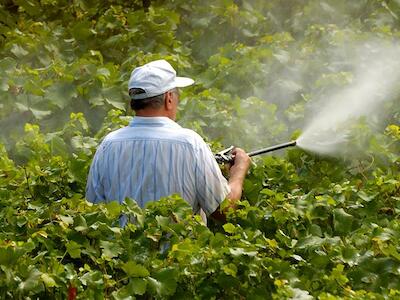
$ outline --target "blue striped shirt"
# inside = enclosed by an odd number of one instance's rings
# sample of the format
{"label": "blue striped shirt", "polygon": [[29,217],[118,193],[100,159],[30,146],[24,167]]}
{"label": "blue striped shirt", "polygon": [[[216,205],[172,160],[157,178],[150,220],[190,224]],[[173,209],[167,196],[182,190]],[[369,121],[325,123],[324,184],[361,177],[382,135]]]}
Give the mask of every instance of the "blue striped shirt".
{"label": "blue striped shirt", "polygon": [[172,194],[178,194],[192,206],[194,212],[198,213],[201,209],[208,215],[214,212],[230,191],[228,183],[222,174],[209,147],[199,135],[193,131],[182,127],[167,117],[134,117],[129,126],[115,131],[106,136],[96,151],[89,173],[86,190],[86,198],[93,203],[116,201],[121,202],[127,197],[134,199],[143,208],[148,201],[153,201]]}

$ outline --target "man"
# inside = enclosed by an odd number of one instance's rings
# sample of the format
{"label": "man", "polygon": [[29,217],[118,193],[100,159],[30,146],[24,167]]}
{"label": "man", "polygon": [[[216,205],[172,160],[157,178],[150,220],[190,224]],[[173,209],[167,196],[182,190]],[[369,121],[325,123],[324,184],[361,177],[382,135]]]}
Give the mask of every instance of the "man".
{"label": "man", "polygon": [[233,208],[236,200],[241,198],[243,182],[250,164],[250,158],[242,149],[236,148],[234,152],[234,162],[230,168],[228,182],[223,176],[210,149],[200,136],[192,130],[183,128],[175,122],[179,99],[179,92],[178,88],[188,86],[194,83],[193,79],[182,77],[177,77],[175,71],[169,63],[164,60],[156,60],[133,70],[128,85],[129,94],[131,98],[131,107],[135,112],[135,116],[129,126],[115,131],[107,135],[97,150],[90,169],[86,191],[86,198],[90,201],[96,203],[116,200],[121,203],[127,196],[135,200],[143,208],[147,202],[154,201],[166,196],[177,193],[192,206],[194,213],[199,213],[201,208],[206,215],[224,221],[224,213],[219,211],[219,206],[224,199],[228,198]]}

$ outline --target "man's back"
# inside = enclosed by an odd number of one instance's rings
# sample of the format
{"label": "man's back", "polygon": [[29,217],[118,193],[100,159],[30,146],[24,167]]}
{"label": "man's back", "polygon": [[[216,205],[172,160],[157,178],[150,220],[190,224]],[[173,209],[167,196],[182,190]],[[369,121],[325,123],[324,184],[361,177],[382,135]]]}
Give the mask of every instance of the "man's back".
{"label": "man's back", "polygon": [[95,155],[89,176],[86,194],[87,199],[95,203],[116,200],[121,202],[127,197],[135,199],[142,208],[148,202],[176,193],[182,196],[193,208],[194,212],[198,212],[201,207],[207,215],[213,213],[230,191],[226,179],[217,171],[218,167],[209,148],[195,132],[181,127],[173,121],[164,117],[135,117],[129,126],[116,131],[108,135],[104,140]]}
{"label": "man's back", "polygon": [[229,199],[231,208],[235,208],[235,202],[241,198],[244,179],[250,164],[250,159],[243,149],[235,148],[232,153],[234,160],[229,169],[229,182],[224,178],[210,149],[200,136],[191,130],[185,129],[175,123],[180,96],[179,88],[190,86],[194,83],[193,79],[185,77],[176,76],[176,72],[166,60],[157,60],[133,69],[128,84],[128,91],[131,99],[130,104],[136,116],[128,127],[116,131],[108,135],[100,145],[93,160],[88,177],[86,192],[86,199],[94,203],[116,201],[121,203],[127,197],[134,198],[142,208],[148,202],[176,193],[182,196],[192,207],[195,214],[201,209],[207,215],[219,220],[225,221],[224,213],[219,210],[219,206],[225,198]]}

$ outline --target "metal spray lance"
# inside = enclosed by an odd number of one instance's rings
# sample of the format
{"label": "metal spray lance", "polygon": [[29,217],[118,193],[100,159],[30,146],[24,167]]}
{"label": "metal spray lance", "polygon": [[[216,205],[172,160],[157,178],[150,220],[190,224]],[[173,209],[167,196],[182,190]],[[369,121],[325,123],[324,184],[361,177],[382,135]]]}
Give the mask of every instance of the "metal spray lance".
{"label": "metal spray lance", "polygon": [[[292,141],[288,142],[269,147],[261,149],[247,153],[250,157],[258,155],[277,150],[284,148],[291,147],[296,145],[296,141]],[[227,163],[231,163],[234,159],[232,155],[232,151],[234,148],[234,146],[230,146],[230,147],[223,150],[219,152],[214,155],[216,160],[219,164]]]}

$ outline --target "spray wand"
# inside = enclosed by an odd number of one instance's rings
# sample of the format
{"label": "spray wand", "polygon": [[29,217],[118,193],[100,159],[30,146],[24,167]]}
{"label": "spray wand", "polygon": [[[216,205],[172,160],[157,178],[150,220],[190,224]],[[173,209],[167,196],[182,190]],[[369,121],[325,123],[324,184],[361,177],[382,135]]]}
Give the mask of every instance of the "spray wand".
{"label": "spray wand", "polygon": [[[294,146],[296,145],[296,141],[292,141],[288,142],[269,147],[261,149],[247,153],[250,157],[258,155],[277,150],[288,147]],[[232,155],[232,151],[234,148],[234,146],[230,146],[230,147],[223,150],[219,152],[214,155],[217,162],[220,164],[233,162],[234,159]]]}

